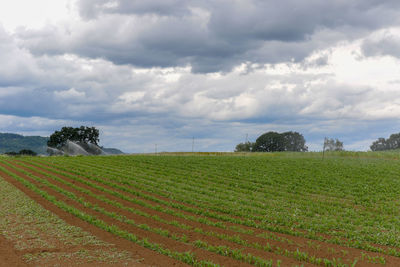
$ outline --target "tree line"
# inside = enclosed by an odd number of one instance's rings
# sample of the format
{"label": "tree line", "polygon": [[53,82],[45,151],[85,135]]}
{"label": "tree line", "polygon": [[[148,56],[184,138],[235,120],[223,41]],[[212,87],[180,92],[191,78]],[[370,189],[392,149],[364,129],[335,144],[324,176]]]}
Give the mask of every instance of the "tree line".
{"label": "tree line", "polygon": [[[302,134],[292,131],[281,133],[271,131],[263,134],[257,138],[255,142],[251,142],[247,141],[236,145],[235,152],[276,152],[285,151],[304,152],[308,151],[308,147],[305,144],[306,142]],[[380,137],[370,145],[371,151],[380,151],[400,149],[400,133],[396,133],[390,135],[387,139]],[[343,142],[337,139],[324,138],[323,151],[344,151]]]}
{"label": "tree line", "polygon": [[[243,143],[239,143],[235,148],[235,152],[281,152],[285,151],[298,152],[307,152],[309,148],[305,145],[306,141],[302,134],[292,131],[280,133],[272,131],[265,133],[258,137],[255,142],[251,142],[247,141]],[[343,142],[337,139],[325,138],[323,146],[323,151],[343,151]]]}

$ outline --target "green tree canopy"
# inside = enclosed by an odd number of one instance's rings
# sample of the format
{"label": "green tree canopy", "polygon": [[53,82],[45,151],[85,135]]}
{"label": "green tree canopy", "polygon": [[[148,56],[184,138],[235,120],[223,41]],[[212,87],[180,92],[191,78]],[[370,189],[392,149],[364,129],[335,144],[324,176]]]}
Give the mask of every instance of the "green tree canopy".
{"label": "green tree canopy", "polygon": [[281,134],[283,136],[284,140],[284,151],[292,151],[303,152],[308,151],[308,147],[306,146],[305,145],[305,141],[306,142],[304,138],[300,133],[291,131],[289,132],[285,132]]}
{"label": "green tree canopy", "polygon": [[60,131],[56,131],[51,135],[47,144],[50,147],[56,148],[60,148],[66,144],[68,140],[77,142],[86,143],[90,143],[98,145],[99,139],[99,130],[94,127],[88,127],[82,126],[78,128],[68,127],[63,127]]}
{"label": "green tree canopy", "polygon": [[253,147],[253,151],[260,152],[264,152],[287,151],[291,151],[304,152],[308,150],[307,146],[305,145],[305,141],[304,137],[300,133],[291,131],[282,133],[274,132],[270,131],[258,137]]}
{"label": "green tree canopy", "polygon": [[379,140],[374,141],[370,147],[371,150],[374,151],[392,150],[396,149],[400,149],[400,133],[395,133],[397,134],[392,134],[388,139],[382,138],[383,137],[377,139]]}

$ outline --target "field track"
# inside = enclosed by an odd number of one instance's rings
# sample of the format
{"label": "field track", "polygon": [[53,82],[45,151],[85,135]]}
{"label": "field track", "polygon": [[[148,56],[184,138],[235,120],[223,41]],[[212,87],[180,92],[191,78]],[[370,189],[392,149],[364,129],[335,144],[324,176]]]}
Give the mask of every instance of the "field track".
{"label": "field track", "polygon": [[[376,159],[330,159],[323,161],[319,159],[291,157],[185,156],[120,156],[114,157],[7,158],[0,158],[0,177],[12,184],[38,203],[70,224],[81,228],[105,241],[116,245],[118,249],[129,251],[145,265],[168,266],[332,266],[400,266],[399,234],[395,227],[399,224],[393,213],[397,204],[393,197],[398,183],[394,175],[399,167],[393,161]],[[363,186],[361,193],[360,184],[368,185],[368,191]],[[387,176],[379,178],[378,174]]]}

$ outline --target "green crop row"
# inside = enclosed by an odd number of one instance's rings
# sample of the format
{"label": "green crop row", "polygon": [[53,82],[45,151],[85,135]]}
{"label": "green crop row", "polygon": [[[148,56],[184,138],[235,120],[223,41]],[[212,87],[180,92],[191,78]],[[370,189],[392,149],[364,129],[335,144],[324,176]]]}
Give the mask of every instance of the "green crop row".
{"label": "green crop row", "polygon": [[[336,238],[334,234],[332,239],[321,239],[321,236],[317,236],[312,230],[307,233],[302,233],[291,229],[283,228],[279,225],[265,223],[259,224],[254,223],[254,220],[240,220],[227,216],[222,216],[218,214],[207,212],[202,213],[198,210],[180,206],[176,204],[167,203],[159,200],[154,197],[145,195],[145,194],[136,192],[139,196],[149,200],[158,202],[158,203],[191,212],[219,220],[231,222],[253,227],[257,227],[261,229],[269,230],[294,235],[302,236],[323,241],[327,241],[333,243],[345,245],[353,247],[366,249],[373,251],[382,252],[382,249],[377,248],[369,245],[364,242],[359,242],[364,239],[360,240],[360,232],[351,232],[348,228],[346,232],[338,231],[340,232],[333,231],[329,232],[330,234],[334,233],[340,237],[345,237],[349,239],[353,239],[355,240],[344,241],[340,238]],[[131,187],[135,187],[135,183],[130,179],[122,179],[123,175],[118,175],[118,177],[107,177],[111,180],[116,181],[124,185],[128,185]],[[393,249],[388,250],[388,254],[393,255],[399,255],[399,253]],[[369,238],[365,236],[364,241],[368,241],[378,243],[376,239]],[[368,233],[376,234],[376,229],[372,226]],[[398,242],[398,240],[393,240],[393,236],[389,241]],[[381,234],[378,241],[383,239]],[[68,169],[64,167],[64,171],[68,171]],[[160,194],[160,192],[154,191],[152,192]],[[77,175],[82,170],[78,170]],[[140,187],[136,184],[136,188]],[[208,208],[206,204],[204,208]]]}
{"label": "green crop row", "polygon": [[[245,226],[314,239],[336,244],[399,256],[400,238],[400,214],[397,201],[400,184],[398,177],[400,166],[394,161],[376,159],[328,158],[323,161],[316,158],[289,157],[277,155],[270,157],[231,157],[227,156],[213,157],[148,156],[84,157],[21,159],[29,163],[49,165],[49,170],[81,177],[97,186],[101,185],[108,190],[120,192],[137,202],[136,204],[179,217],[231,230],[230,223],[236,224],[237,232],[249,230]],[[393,248],[381,248],[373,244],[389,245]]]}
{"label": "green crop row", "polygon": [[[331,262],[331,260],[318,258],[314,256],[311,256],[304,252],[300,252],[299,250],[292,251],[284,250],[284,254],[278,246],[277,248],[272,250],[270,246],[262,246],[256,243],[248,243],[237,236],[228,236],[211,232],[205,232],[198,228],[194,230],[196,231],[210,236],[218,237],[219,239],[226,240],[250,247],[261,249],[280,255],[284,255],[288,257],[294,258],[301,261],[308,261],[312,263],[319,264],[323,262],[327,263]],[[96,195],[89,191],[78,187],[46,172],[41,171],[33,168],[27,165],[20,163],[21,165],[34,171],[40,172],[40,173],[65,184],[86,194],[96,198],[102,201],[115,206],[138,214],[137,211],[130,208],[125,207],[117,202],[111,201],[104,197]],[[105,189],[87,182],[77,177],[71,176],[72,179],[82,182],[93,187],[95,187],[103,191],[107,191],[116,195],[120,196],[119,194],[112,191],[105,190]],[[149,217],[151,216],[142,212],[138,215],[145,216]],[[191,227],[184,225],[179,225],[178,227],[184,226],[187,230]],[[162,221],[168,224],[173,224],[170,222]],[[168,236],[170,233],[166,232],[165,236]],[[157,229],[158,232],[162,230]],[[178,240],[180,238],[174,238]]]}
{"label": "green crop row", "polygon": [[107,225],[104,221],[100,220],[94,216],[89,215],[69,205],[64,202],[58,200],[53,196],[49,194],[45,191],[40,189],[36,186],[28,181],[20,177],[0,166],[0,170],[7,174],[11,176],[26,187],[41,196],[48,201],[65,211],[83,220],[104,230],[133,242],[143,247],[156,251],[161,254],[168,256],[194,266],[215,266],[213,267],[220,266],[208,261],[201,261],[197,260],[194,254],[189,252],[183,252],[172,251],[156,243],[153,243],[144,238],[145,239],[140,239],[135,235],[121,229],[114,225]]}
{"label": "green crop row", "polygon": [[[199,228],[195,228],[182,224],[177,224],[176,222],[163,220],[158,217],[150,215],[144,212],[128,207],[126,207],[118,202],[109,199],[101,195],[95,194],[89,190],[81,188],[75,184],[66,181],[58,177],[31,167],[24,164],[20,165],[31,170],[47,176],[47,177],[64,184],[80,192],[97,199],[103,202],[114,206],[121,209],[129,211],[135,214],[149,218],[171,225],[188,230],[193,230],[204,235],[216,237],[222,240],[225,240],[249,247],[258,249],[262,249],[265,251],[272,252],[278,255],[282,254],[279,248],[273,250],[269,244],[263,246],[257,243],[249,243],[237,236],[230,236],[209,231],[207,232]],[[123,216],[108,212],[100,207],[94,206],[83,199],[70,194],[65,191],[60,189],[55,186],[48,183],[29,173],[10,164],[8,164],[10,167],[15,169],[34,179],[38,180],[61,193],[62,193],[84,205],[115,219],[128,224],[133,225],[144,230],[148,230],[166,237],[172,238],[179,241],[187,242],[187,235],[179,236],[172,234],[167,230],[164,230],[160,228],[152,228],[144,224],[139,225]],[[330,262],[330,260],[317,258],[313,256],[309,256],[306,252],[301,252],[297,249],[296,251],[292,251],[285,250],[285,256],[293,258],[300,261],[310,261],[308,262],[319,264],[324,261],[326,262]],[[75,177],[74,180],[80,182],[84,181],[82,179]],[[306,256],[299,257],[299,253]]]}
{"label": "green crop row", "polygon": [[[35,180],[40,183],[47,186],[52,189],[79,203],[85,207],[92,209],[97,212],[101,213],[111,218],[119,221],[139,228],[143,230],[149,231],[160,235],[169,238],[189,244],[191,243],[187,243],[187,235],[180,236],[171,233],[167,230],[160,228],[154,228],[149,226],[145,224],[137,224],[133,219],[129,219],[124,216],[114,212],[110,212],[105,209],[86,201],[84,197],[78,197],[73,193],[63,189],[47,181],[18,168],[18,172],[19,171]],[[247,257],[251,257],[256,258],[258,263],[267,262],[272,264],[272,260],[264,260],[248,254]],[[212,252],[216,252],[211,245],[202,248]],[[224,255],[229,256],[237,260],[244,260],[241,258],[236,258],[234,254]],[[13,173],[3,169],[7,174],[15,176]],[[87,190],[81,188],[79,189],[85,193],[90,194]],[[60,178],[52,177],[60,182],[64,182]],[[79,188],[70,183],[67,183],[72,187]],[[264,266],[273,266],[271,265],[261,265]],[[206,242],[202,241],[203,243],[207,244]],[[9,166],[13,168],[10,164]],[[229,249],[229,247],[226,248]]]}

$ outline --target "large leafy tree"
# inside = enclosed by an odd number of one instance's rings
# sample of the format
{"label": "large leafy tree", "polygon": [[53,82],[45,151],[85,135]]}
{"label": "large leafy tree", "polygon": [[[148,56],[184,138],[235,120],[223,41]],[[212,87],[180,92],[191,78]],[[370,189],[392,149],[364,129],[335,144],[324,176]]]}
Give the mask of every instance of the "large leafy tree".
{"label": "large leafy tree", "polygon": [[257,138],[254,146],[253,150],[257,152],[267,152],[280,151],[284,151],[284,137],[280,134],[276,132],[271,131],[263,134]]}
{"label": "large leafy tree", "polygon": [[94,127],[88,127],[82,126],[78,128],[68,127],[63,127],[60,131],[56,131],[51,135],[47,144],[50,147],[57,148],[61,148],[66,144],[68,140],[77,142],[86,143],[86,144],[90,143],[98,145],[99,139],[99,130]]}
{"label": "large leafy tree", "polygon": [[386,140],[388,150],[389,149],[399,149],[400,147],[400,133],[396,133],[398,134],[391,134],[389,138],[389,139]]}
{"label": "large leafy tree", "polygon": [[297,132],[289,131],[291,132],[285,132],[281,134],[283,136],[284,142],[284,151],[292,151],[303,152],[308,151],[308,147],[305,144],[306,140],[305,142],[304,136]]}
{"label": "large leafy tree", "polygon": [[379,151],[388,150],[388,146],[385,138],[378,138],[378,140],[374,141],[370,147],[371,150],[374,151]]}
{"label": "large leafy tree", "polygon": [[304,137],[300,133],[291,131],[282,133],[275,132],[271,132],[264,133],[264,134],[258,137],[253,147],[253,151],[260,152],[264,152],[287,151],[291,151],[304,152],[308,150],[307,146],[305,145],[305,141]]}

